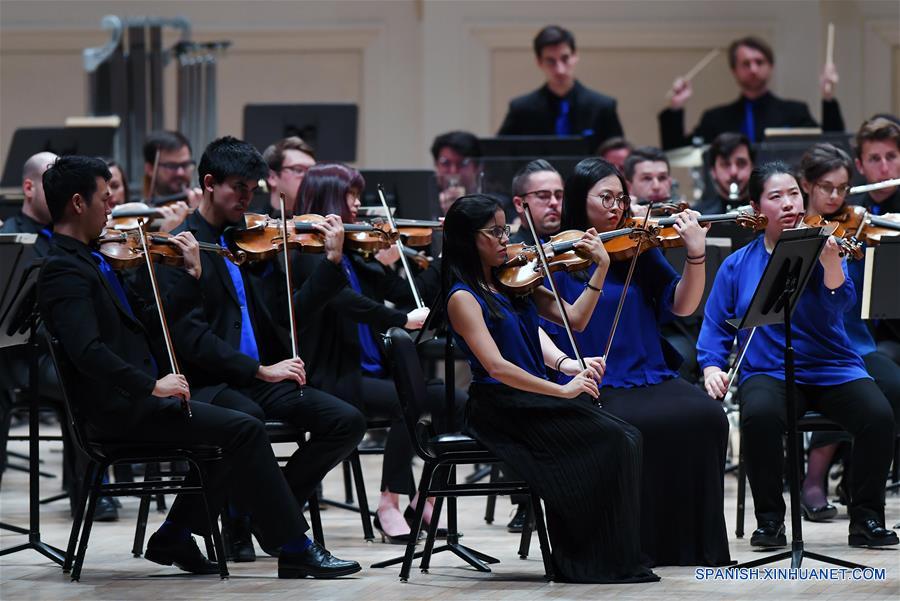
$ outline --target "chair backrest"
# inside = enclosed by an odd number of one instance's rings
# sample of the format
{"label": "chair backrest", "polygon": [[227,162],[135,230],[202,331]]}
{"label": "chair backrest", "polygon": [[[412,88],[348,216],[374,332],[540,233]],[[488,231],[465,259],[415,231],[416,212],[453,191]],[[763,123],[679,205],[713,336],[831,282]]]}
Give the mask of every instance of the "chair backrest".
{"label": "chair backrest", "polygon": [[76,370],[58,339],[54,337],[45,329],[44,333],[56,371],[71,431],[78,447],[92,459],[97,460],[101,459],[88,443],[88,438],[85,425],[85,417],[79,407],[72,401],[73,397],[70,392],[76,379]]}
{"label": "chair backrest", "polygon": [[430,458],[422,447],[417,436],[417,424],[427,404],[427,394],[424,374],[422,370],[415,344],[409,334],[402,328],[394,327],[389,329],[384,338],[385,352],[390,364],[399,400],[404,416],[404,420],[411,439],[420,457]]}

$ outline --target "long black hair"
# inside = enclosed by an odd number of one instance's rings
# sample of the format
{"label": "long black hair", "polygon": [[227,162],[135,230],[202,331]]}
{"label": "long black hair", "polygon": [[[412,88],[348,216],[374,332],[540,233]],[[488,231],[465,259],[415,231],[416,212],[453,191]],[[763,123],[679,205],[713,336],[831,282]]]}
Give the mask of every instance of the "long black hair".
{"label": "long black hair", "polygon": [[[574,229],[585,230],[591,227],[588,221],[586,206],[588,193],[597,182],[610,176],[614,176],[620,181],[623,191],[627,193],[627,185],[623,175],[619,173],[616,167],[602,158],[592,157],[580,161],[576,166],[573,173],[565,182],[561,224],[561,230]],[[622,215],[622,221],[631,214],[627,205]]]}
{"label": "long black hair", "polygon": [[487,304],[492,317],[502,317],[502,311],[498,302],[489,291],[490,285],[495,283],[485,281],[477,246],[478,230],[482,228],[503,209],[498,199],[491,195],[483,194],[472,194],[461,197],[454,202],[446,214],[443,224],[442,265],[443,299],[455,283],[460,282],[479,293],[484,293],[483,298]]}

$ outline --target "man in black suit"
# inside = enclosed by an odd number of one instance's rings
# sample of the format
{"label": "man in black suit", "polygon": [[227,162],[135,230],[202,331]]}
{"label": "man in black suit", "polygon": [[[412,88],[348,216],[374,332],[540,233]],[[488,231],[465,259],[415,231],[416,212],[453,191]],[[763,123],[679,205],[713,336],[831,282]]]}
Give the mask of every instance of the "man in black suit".
{"label": "man in black suit", "polygon": [[[240,268],[213,253],[204,253],[199,305],[175,324],[173,335],[183,368],[195,387],[195,398],[265,419],[285,421],[311,434],[308,443],[304,439],[285,467],[285,475],[299,503],[306,502],[324,476],[356,447],[366,430],[366,420],[355,407],[334,396],[306,385],[305,362],[292,357],[282,256]],[[257,150],[247,143],[228,136],[213,141],[205,151],[198,166],[203,195],[199,208],[176,231],[191,231],[200,242],[225,243],[225,228],[241,223],[259,180],[269,175],[269,168]],[[293,292],[296,321],[315,320],[317,312],[347,284],[341,266],[343,227],[338,216],[328,216],[318,228],[325,237],[325,256],[319,256],[315,273]],[[252,561],[256,558],[250,535],[250,523],[244,508],[235,506],[229,528],[229,549],[238,561]]]}
{"label": "man in black suit", "polygon": [[510,102],[508,112],[497,135],[537,135],[584,136],[590,140],[591,148],[596,148],[608,138],[624,135],[617,113],[615,99],[587,88],[575,79],[575,69],[579,59],[574,37],[567,29],[554,25],[544,28],[538,33],[533,42],[537,65],[545,75],[546,81],[544,86],[528,94],[515,98]]}
{"label": "man in black suit", "polygon": [[[774,54],[770,46],[761,39],[752,36],[733,41],[729,48],[729,66],[742,95],[735,102],[706,110],[693,132],[686,136],[684,132],[684,106],[693,93],[690,81],[680,78],[676,80],[671,91],[670,106],[658,115],[662,148],[666,150],[691,145],[693,138],[699,138],[708,143],[719,134],[725,132],[743,132],[752,143],[762,141],[766,127],[819,127],[805,103],[778,98],[769,91],[770,78],[774,64]],[[821,78],[823,131],[844,131],[844,125],[839,105],[833,94],[838,78],[834,65],[826,65]]]}
{"label": "man in black suit", "polygon": [[[857,171],[864,176],[868,184],[900,178],[900,124],[886,116],[877,116],[863,123],[856,135],[855,146]],[[877,215],[889,213],[900,213],[900,185],[856,195],[847,200],[851,204],[865,206],[870,213]]]}
{"label": "man in black suit", "polygon": [[[77,156],[61,157],[42,177],[54,229],[53,247],[38,279],[38,297],[41,314],[49,331],[60,340],[64,352],[76,369],[78,380],[69,390],[72,404],[82,410],[89,438],[101,442],[133,442],[206,443],[224,448],[224,459],[210,466],[207,481],[211,506],[220,507],[226,495],[241,498],[252,510],[266,536],[280,544],[279,577],[334,577],[359,571],[358,563],[338,560],[305,536],[306,524],[275,459],[262,423],[243,413],[206,404],[192,404],[192,418],[184,410],[192,395],[185,376],[163,373],[166,364],[151,343],[151,334],[157,342],[162,328],[154,304],[127,292],[105,258],[89,246],[100,234],[107,220],[110,172],[103,160]],[[164,565],[174,565],[193,573],[216,573],[217,569],[198,549],[191,533],[208,534],[205,508],[198,495],[178,496],[164,524],[148,541],[145,558]],[[202,293],[198,280],[203,275],[198,246],[191,233],[181,233],[172,240],[183,256],[185,269],[172,276],[173,285],[165,299],[165,312],[175,320],[190,310]]]}
{"label": "man in black suit", "polygon": [[519,216],[520,227],[510,238],[511,243],[524,243],[528,245],[535,244],[524,214],[524,203],[528,201],[537,234],[544,242],[559,231],[561,222],[561,214],[563,202],[563,183],[561,175],[549,162],[543,159],[535,159],[520,168],[514,176],[512,182],[513,203]]}

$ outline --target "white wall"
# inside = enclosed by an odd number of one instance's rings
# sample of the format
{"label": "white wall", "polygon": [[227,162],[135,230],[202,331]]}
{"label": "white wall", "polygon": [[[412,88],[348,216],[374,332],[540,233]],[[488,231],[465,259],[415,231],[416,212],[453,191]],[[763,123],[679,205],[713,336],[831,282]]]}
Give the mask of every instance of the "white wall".
{"label": "white wall", "polygon": [[[41,1],[1,0],[0,5],[0,165],[5,159],[5,149],[16,127],[61,124],[66,116],[85,113],[85,76],[81,64],[81,49],[107,41],[99,26],[101,16],[187,16],[193,24],[195,40],[231,38],[235,46],[221,62],[219,81],[219,133],[241,134],[241,109],[247,102],[356,101],[361,109],[359,165],[370,167],[424,166],[429,163],[428,147],[435,134],[451,129],[468,129],[484,136],[495,131],[509,97],[528,91],[541,82],[529,49],[533,34],[551,21],[573,29],[583,56],[579,75],[586,83],[618,97],[626,134],[640,143],[656,143],[656,112],[664,106],[664,95],[672,79],[708,50],[744,33],[758,33],[772,42],[778,58],[773,83],[776,94],[807,101],[818,115],[818,75],[824,55],[824,31],[830,19],[837,27],[835,59],[841,75],[838,93],[849,129],[874,112],[900,110],[900,3],[893,0],[654,1],[392,0],[193,1]],[[687,109],[689,126],[705,106],[736,96],[725,61],[720,57],[696,79],[697,95]],[[167,123],[174,126],[174,77],[169,67]]]}

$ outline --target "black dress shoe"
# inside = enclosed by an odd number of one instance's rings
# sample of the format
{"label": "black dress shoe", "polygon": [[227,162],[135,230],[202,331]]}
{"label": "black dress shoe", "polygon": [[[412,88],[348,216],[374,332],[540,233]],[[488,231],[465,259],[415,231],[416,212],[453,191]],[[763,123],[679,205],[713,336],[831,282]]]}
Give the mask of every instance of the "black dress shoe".
{"label": "black dress shoe", "polygon": [[330,579],[348,575],[358,572],[361,568],[358,562],[344,560],[334,557],[331,553],[314,541],[301,553],[282,552],[279,556],[278,563],[278,578],[301,578],[310,577],[320,579]]}
{"label": "black dress shoe", "polygon": [[[381,535],[383,543],[406,545],[413,539],[414,534],[411,532],[406,534],[394,535],[390,535],[385,532],[382,527],[379,518],[376,513],[373,522],[374,527],[378,530]],[[415,540],[418,540],[418,533],[416,533]]]}
{"label": "black dress shoe", "polygon": [[252,562],[256,561],[256,555],[251,537],[250,520],[249,516],[242,516],[240,517],[232,517],[223,521],[223,537],[225,545],[226,557],[229,561],[239,562]]}
{"label": "black dress shoe", "polygon": [[849,529],[848,544],[851,546],[859,546],[876,547],[896,545],[900,542],[896,533],[883,527],[881,523],[874,518],[859,522],[851,521]]}
{"label": "black dress shoe", "polygon": [[186,539],[178,540],[162,535],[157,531],[150,538],[144,555],[146,559],[162,565],[174,565],[185,571],[196,574],[217,574],[219,570],[217,564],[209,561],[200,551],[193,537]]}
{"label": "black dress shoe", "polygon": [[523,531],[528,515],[528,506],[525,502],[518,505],[517,512],[507,526],[508,533],[520,533]]}
{"label": "black dress shoe", "polygon": [[750,544],[757,547],[783,547],[787,544],[785,532],[785,527],[783,522],[768,521],[762,523],[752,534]]}
{"label": "black dress shoe", "polygon": [[837,515],[837,508],[829,503],[821,506],[815,507],[808,505],[801,500],[800,502],[802,514],[807,521],[820,522],[829,520],[833,518]]}
{"label": "black dress shoe", "polygon": [[115,504],[113,498],[105,496],[98,498],[94,513],[94,521],[107,522],[118,521],[118,512]]}
{"label": "black dress shoe", "polygon": [[[412,530],[415,516],[415,512],[412,507],[408,506],[404,512],[403,516]],[[438,539],[446,539],[448,535],[448,528],[437,527],[435,538]],[[426,522],[423,517],[420,531],[428,533],[427,532],[430,527],[430,523]],[[463,534],[459,534],[460,538]]]}

